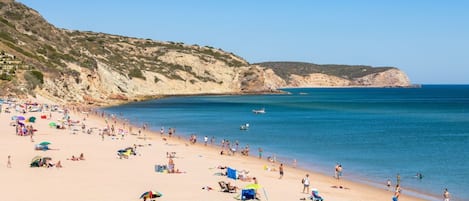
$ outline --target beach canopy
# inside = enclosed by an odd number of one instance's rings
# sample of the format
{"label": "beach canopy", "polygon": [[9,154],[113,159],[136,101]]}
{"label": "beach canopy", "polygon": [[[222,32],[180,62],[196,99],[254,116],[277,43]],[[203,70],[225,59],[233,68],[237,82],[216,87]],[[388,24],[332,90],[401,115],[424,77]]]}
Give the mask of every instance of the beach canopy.
{"label": "beach canopy", "polygon": [[151,198],[149,199],[154,198],[160,197],[163,195],[159,192],[155,191],[146,191],[148,192],[144,192],[140,197],[140,199],[144,198],[148,198],[146,199]]}

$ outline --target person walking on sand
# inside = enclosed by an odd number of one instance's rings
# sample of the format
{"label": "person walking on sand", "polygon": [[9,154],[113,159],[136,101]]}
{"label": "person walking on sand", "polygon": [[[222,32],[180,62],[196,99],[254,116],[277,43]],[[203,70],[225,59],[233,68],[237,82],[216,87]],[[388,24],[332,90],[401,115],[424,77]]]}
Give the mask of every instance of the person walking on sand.
{"label": "person walking on sand", "polygon": [[7,168],[11,168],[11,155],[8,155],[7,166]]}
{"label": "person walking on sand", "polygon": [[444,200],[445,201],[450,201],[450,194],[447,188],[446,187],[443,194]]}
{"label": "person walking on sand", "polygon": [[306,177],[302,179],[303,189],[303,193],[309,194],[309,187],[310,183],[309,178],[309,174],[306,174]]}
{"label": "person walking on sand", "polygon": [[279,172],[280,176],[279,179],[283,179],[282,178],[284,174],[284,170],[283,163],[281,163],[279,167]]}

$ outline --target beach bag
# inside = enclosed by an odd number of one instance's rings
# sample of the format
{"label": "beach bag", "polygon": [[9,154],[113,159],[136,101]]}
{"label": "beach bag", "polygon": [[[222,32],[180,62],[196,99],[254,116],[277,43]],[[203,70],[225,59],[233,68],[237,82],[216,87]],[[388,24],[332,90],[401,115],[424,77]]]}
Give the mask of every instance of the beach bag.
{"label": "beach bag", "polygon": [[303,184],[305,183],[305,179],[303,178],[301,181],[302,185]]}

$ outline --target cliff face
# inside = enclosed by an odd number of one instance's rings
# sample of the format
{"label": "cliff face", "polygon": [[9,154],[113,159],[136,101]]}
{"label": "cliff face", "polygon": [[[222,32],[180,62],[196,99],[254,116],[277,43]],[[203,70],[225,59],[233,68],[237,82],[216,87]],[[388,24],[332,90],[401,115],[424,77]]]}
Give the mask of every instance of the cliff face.
{"label": "cliff face", "polygon": [[74,102],[104,105],[149,98],[162,95],[240,93],[251,93],[270,92],[282,87],[352,86],[410,86],[406,74],[395,68],[380,68],[345,66],[337,67],[304,68],[303,63],[268,63],[273,65],[251,64],[235,54],[211,47],[185,44],[173,42],[165,42],[99,33],[74,31],[59,29],[48,23],[35,11],[17,2],[2,0],[0,4],[0,50],[14,56],[23,63],[15,67],[14,71],[2,72],[12,76],[13,80],[0,80],[2,94],[14,94],[37,93],[59,102],[68,103]]}

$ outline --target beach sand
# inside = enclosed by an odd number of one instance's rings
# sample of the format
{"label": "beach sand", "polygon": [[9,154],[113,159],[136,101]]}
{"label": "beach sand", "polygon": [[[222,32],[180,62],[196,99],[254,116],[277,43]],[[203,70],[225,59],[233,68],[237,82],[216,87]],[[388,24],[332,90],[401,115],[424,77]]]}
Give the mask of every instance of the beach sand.
{"label": "beach sand", "polygon": [[[238,152],[236,156],[220,155],[220,148],[204,145],[199,142],[193,146],[187,139],[180,139],[176,136],[170,138],[165,134],[166,141],[158,133],[143,132],[140,136],[131,134],[122,139],[118,136],[105,136],[104,141],[97,130],[104,128],[106,124],[103,118],[91,115],[85,120],[87,128],[96,127],[91,134],[84,133],[79,129],[75,131],[67,129],[63,130],[49,127],[49,122],[58,120],[63,115],[57,112],[52,112],[52,120],[40,119],[41,112],[24,113],[25,117],[34,116],[39,118],[32,124],[37,131],[31,143],[30,136],[19,136],[15,134],[15,127],[9,125],[13,115],[23,115],[16,112],[7,113],[3,110],[0,116],[0,178],[2,179],[1,200],[24,201],[28,200],[43,201],[67,200],[72,201],[125,201],[138,200],[142,193],[149,190],[160,192],[164,195],[156,200],[177,201],[193,200],[198,201],[231,201],[240,193],[229,193],[221,192],[217,181],[226,181],[241,188],[251,183],[229,179],[225,176],[217,176],[224,171],[216,166],[226,166],[239,170],[247,170],[250,176],[256,178],[264,190],[260,190],[261,200],[281,201],[306,199],[309,195],[302,193],[303,187],[301,180],[306,174],[310,174],[311,189],[316,188],[326,200],[343,201],[366,201],[391,200],[393,193],[382,188],[378,188],[341,179],[340,184],[330,175],[324,175],[291,167],[285,166],[285,176],[280,180],[278,171],[264,171],[264,165],[277,168],[279,164],[273,164],[264,159],[242,156]],[[53,162],[61,161],[63,168],[30,168],[31,159],[37,155],[51,157]],[[176,152],[175,168],[186,173],[160,173],[155,171],[155,164],[165,165],[168,163],[167,152]],[[117,150],[135,145],[139,145],[136,156],[131,156],[127,159],[118,159]],[[34,149],[34,145],[43,141],[52,142],[48,147],[59,150],[38,151]],[[76,112],[71,114],[72,120],[82,121],[87,114]],[[399,200],[414,201],[422,200],[407,196],[404,188]],[[76,161],[66,160],[73,155],[78,157],[83,152],[85,160]],[[7,155],[11,155],[11,168],[7,168]],[[333,187],[341,184],[345,189]],[[206,185],[214,190],[205,190]],[[135,126],[132,131],[137,134]]]}

